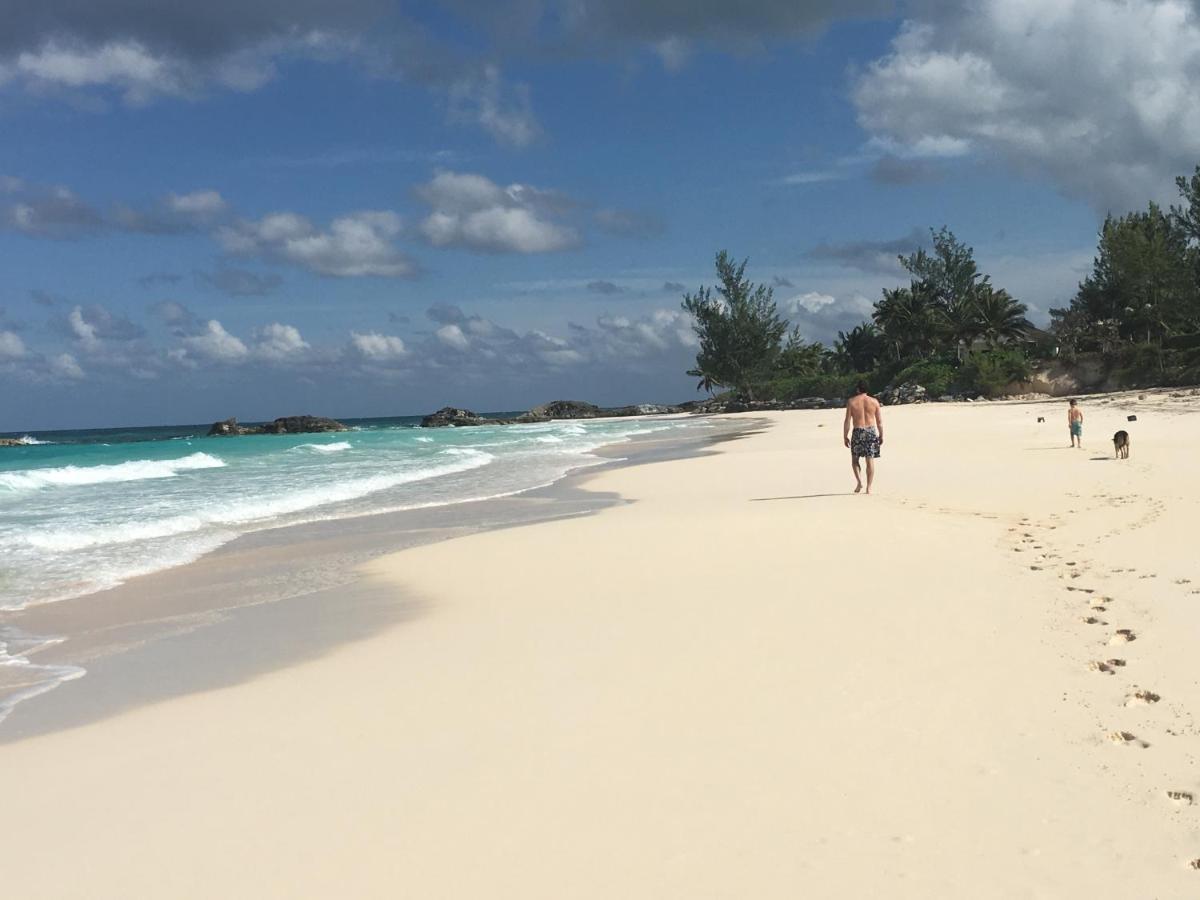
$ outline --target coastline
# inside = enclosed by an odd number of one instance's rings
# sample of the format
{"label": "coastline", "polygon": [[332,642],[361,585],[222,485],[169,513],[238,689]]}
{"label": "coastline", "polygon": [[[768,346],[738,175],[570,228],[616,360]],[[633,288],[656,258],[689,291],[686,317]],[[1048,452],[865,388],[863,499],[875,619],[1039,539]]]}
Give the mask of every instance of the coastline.
{"label": "coastline", "polygon": [[[1188,466],[1200,419],[1156,400],[1088,405],[1084,452],[1065,448],[1065,427],[1035,423],[1043,404],[978,404],[889,408],[877,496],[852,496],[836,412],[754,414],[772,426],[685,458],[581,473],[587,491],[620,498],[595,514],[487,531],[385,555],[368,564],[363,589],[422,614],[233,685],[140,706],[91,724],[0,746],[0,790],[23,814],[6,848],[6,885],[44,897],[207,897],[221,892],[266,897],[796,897],[1187,897],[1196,891],[1200,836],[1198,769],[1200,690],[1192,673],[1200,581],[1190,543],[1200,501],[1200,477]],[[1131,461],[1115,462],[1105,441],[1131,408],[1139,414]],[[1107,672],[1089,664],[1119,657]]]}
{"label": "coastline", "polygon": [[[420,613],[419,604],[380,602],[377,591],[362,586],[362,566],[381,555],[477,532],[593,513],[620,500],[614,496],[582,490],[583,479],[592,471],[702,452],[711,442],[743,427],[718,425],[713,429],[640,435],[596,448],[589,459],[554,481],[509,495],[421,508],[276,527],[247,533],[191,562],[142,576],[109,589],[0,614],[0,622],[39,648],[27,655],[31,663],[63,674],[63,680],[7,709],[0,719],[0,744],[100,719],[126,709],[190,692],[225,686],[324,652],[339,643],[356,640]],[[28,668],[10,671],[8,685],[0,680],[0,704],[13,697],[4,694]]]}

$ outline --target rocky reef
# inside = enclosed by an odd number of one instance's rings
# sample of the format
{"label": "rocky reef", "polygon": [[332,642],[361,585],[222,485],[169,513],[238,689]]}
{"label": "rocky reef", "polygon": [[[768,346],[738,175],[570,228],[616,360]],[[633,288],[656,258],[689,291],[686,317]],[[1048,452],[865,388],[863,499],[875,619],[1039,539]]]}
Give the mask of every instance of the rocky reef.
{"label": "rocky reef", "polygon": [[239,425],[236,417],[214,423],[208,431],[208,436],[235,436],[253,434],[294,434],[349,431],[344,424],[329,418],[304,415],[277,418],[267,423],[245,426]]}
{"label": "rocky reef", "polygon": [[420,427],[466,427],[488,425],[528,424],[555,420],[658,415],[691,411],[691,405],[674,406],[655,404],[642,404],[619,407],[601,407],[583,401],[567,400],[556,400],[537,406],[514,418],[489,418],[463,408],[445,407],[423,418]]}

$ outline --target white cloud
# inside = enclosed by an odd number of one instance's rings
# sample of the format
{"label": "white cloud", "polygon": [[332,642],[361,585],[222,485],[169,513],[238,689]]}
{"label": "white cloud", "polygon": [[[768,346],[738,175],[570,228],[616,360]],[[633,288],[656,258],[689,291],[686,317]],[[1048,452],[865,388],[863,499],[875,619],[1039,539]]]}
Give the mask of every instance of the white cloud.
{"label": "white cloud", "polygon": [[781,304],[781,309],[785,314],[814,313],[837,302],[836,297],[825,293],[811,291],[790,298]]}
{"label": "white cloud", "polygon": [[280,362],[296,358],[311,347],[302,337],[298,329],[290,324],[272,323],[257,330],[253,353],[257,357],[271,361]]}
{"label": "white cloud", "polygon": [[73,380],[83,379],[86,375],[73,355],[66,351],[51,358],[48,362],[49,370],[53,376]]}
{"label": "white cloud", "polygon": [[999,156],[1021,170],[1050,176],[1069,194],[1086,199],[1099,209],[1120,211],[1156,199],[1173,199],[1173,176],[1190,171],[1200,157],[1200,91],[1196,90],[1196,73],[1200,65],[1200,18],[1191,0],[982,0],[960,6],[939,5],[936,12],[906,23],[887,55],[871,64],[855,84],[854,97],[861,125],[876,136],[879,146],[910,154],[950,156],[968,152]]}
{"label": "white cloud", "polygon": [[430,182],[418,188],[418,193],[433,210],[420,224],[420,231],[431,244],[441,247],[456,246],[487,252],[512,252],[530,254],[562,250],[579,245],[579,235],[573,228],[554,220],[554,214],[561,211],[569,202],[561,195],[520,184],[503,187],[478,174],[439,171]]}
{"label": "white cloud", "polygon": [[387,335],[373,332],[365,333],[351,332],[351,345],[363,358],[376,362],[385,362],[401,360],[408,354],[404,341],[399,336]]}
{"label": "white cloud", "polygon": [[779,179],[780,184],[788,186],[795,186],[824,183],[832,181],[840,180],[846,177],[844,173],[829,171],[804,171],[791,174]]}
{"label": "white cloud", "polygon": [[534,142],[542,132],[531,107],[528,87],[522,84],[508,85],[504,81],[498,68],[488,65],[479,72],[465,76],[450,87],[451,118],[461,121],[467,121],[480,126],[501,143],[517,147],[524,147]]}
{"label": "white cloud", "polygon": [[86,348],[95,348],[99,343],[95,326],[85,320],[81,306],[75,306],[68,315],[68,325],[75,338]]}
{"label": "white cloud", "polygon": [[249,350],[240,339],[226,331],[219,321],[214,319],[207,322],[200,333],[183,338],[181,342],[188,356],[195,355],[214,362],[236,363],[245,360],[249,354]]}
{"label": "white cloud", "polygon": [[455,324],[447,324],[437,329],[435,333],[439,341],[445,345],[454,349],[464,351],[468,350],[470,346],[470,342],[459,326]]}
{"label": "white cloud", "polygon": [[216,190],[201,190],[182,195],[171,193],[167,196],[166,201],[167,208],[177,214],[202,218],[207,218],[218,215],[228,208],[228,202]]}
{"label": "white cloud", "polygon": [[258,220],[242,220],[217,230],[217,239],[228,252],[248,256],[256,256],[290,263],[315,273],[332,277],[400,277],[413,274],[416,266],[392,243],[402,229],[401,218],[391,211],[361,211],[335,218],[325,231],[318,230],[306,217],[292,212],[272,213]]}
{"label": "white cloud", "polygon": [[0,360],[10,360],[22,358],[26,352],[25,344],[17,333],[5,330],[0,332]]}

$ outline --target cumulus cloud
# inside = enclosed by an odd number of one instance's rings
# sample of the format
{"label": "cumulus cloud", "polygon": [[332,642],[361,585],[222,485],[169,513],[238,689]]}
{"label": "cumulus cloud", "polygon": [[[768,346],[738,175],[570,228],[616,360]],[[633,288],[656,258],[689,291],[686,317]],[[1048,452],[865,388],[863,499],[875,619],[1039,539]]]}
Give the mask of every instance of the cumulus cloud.
{"label": "cumulus cloud", "polygon": [[433,245],[440,247],[457,247],[486,252],[541,253],[563,250],[577,246],[581,240],[575,229],[557,220],[556,215],[569,205],[569,200],[557,193],[519,184],[502,187],[482,175],[439,170],[431,180],[417,189],[417,194],[432,210],[419,226],[420,233]]}
{"label": "cumulus cloud", "polygon": [[351,337],[351,346],[354,351],[365,360],[380,363],[395,362],[405,358],[408,354],[405,343],[400,337],[373,332],[364,333],[352,332]]}
{"label": "cumulus cloud", "polygon": [[19,335],[9,330],[0,331],[0,361],[5,361],[19,359],[25,356],[26,352],[25,344]]}
{"label": "cumulus cloud", "polygon": [[85,351],[98,351],[104,342],[124,343],[138,340],[145,336],[145,329],[132,321],[124,314],[115,313],[100,305],[75,305],[63,319],[51,321],[56,330],[70,337]]}
{"label": "cumulus cloud", "polygon": [[687,292],[687,286],[680,282],[672,281],[665,281],[662,286],[662,292],[680,294]]}
{"label": "cumulus cloud", "polygon": [[236,363],[245,360],[249,355],[249,350],[243,341],[226,331],[218,320],[213,319],[206,322],[200,333],[184,337],[181,342],[187,358],[196,357],[208,361],[224,363]]}
{"label": "cumulus cloud", "polygon": [[200,190],[187,194],[169,193],[155,204],[145,209],[137,209],[124,205],[118,205],[112,213],[111,224],[120,230],[149,234],[183,234],[211,226],[227,212],[230,204],[215,190]]}
{"label": "cumulus cloud", "polygon": [[51,357],[47,362],[48,368],[51,375],[57,378],[69,380],[80,380],[84,378],[85,374],[75,357],[70,353],[64,352]]}
{"label": "cumulus cloud", "polygon": [[625,289],[609,280],[598,280],[589,282],[586,286],[588,291],[605,295],[612,295],[622,293]]}
{"label": "cumulus cloud", "polygon": [[307,217],[291,212],[272,213],[257,220],[240,220],[217,230],[216,237],[226,252],[289,263],[317,274],[333,277],[404,277],[415,273],[414,263],[394,245],[394,241],[401,232],[401,218],[392,211],[360,211],[335,218],[326,230],[319,230]]}
{"label": "cumulus cloud", "polygon": [[860,122],[881,144],[917,156],[967,152],[1004,159],[1018,169],[1050,177],[1068,194],[1088,200],[1099,210],[1121,210],[1173,196],[1172,176],[1191,170],[1200,154],[1200,97],[1194,76],[1200,64],[1200,18],[1191,0],[982,0],[964,5],[928,4],[902,28],[889,53],[868,66],[853,89]]}
{"label": "cumulus cloud", "polygon": [[303,355],[310,347],[295,326],[279,323],[271,323],[256,330],[253,353],[256,357],[275,362],[292,361]]}
{"label": "cumulus cloud", "polygon": [[793,327],[797,327],[806,339],[831,344],[839,331],[847,331],[870,317],[873,310],[873,302],[860,293],[838,296],[820,291],[808,291],[785,299],[779,305],[779,309]]}

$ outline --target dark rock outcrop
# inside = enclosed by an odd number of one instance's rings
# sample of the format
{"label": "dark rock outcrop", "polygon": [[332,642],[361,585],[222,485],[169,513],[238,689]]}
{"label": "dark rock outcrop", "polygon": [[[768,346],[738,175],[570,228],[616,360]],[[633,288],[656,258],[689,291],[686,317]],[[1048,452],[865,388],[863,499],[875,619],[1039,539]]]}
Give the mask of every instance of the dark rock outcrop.
{"label": "dark rock outcrop", "polygon": [[485,417],[466,409],[450,407],[445,407],[424,417],[421,422],[421,427],[466,427],[490,425],[506,425],[521,421],[521,419],[510,419]]}
{"label": "dark rock outcrop", "polygon": [[526,414],[534,420],[563,419],[582,419],[595,418],[605,415],[605,411],[595,405],[581,401],[561,400],[556,400],[534,407]]}
{"label": "dark rock outcrop", "polygon": [[344,424],[329,418],[303,415],[277,418],[269,422],[258,425],[240,426],[235,417],[212,424],[207,436],[235,436],[251,434],[294,434],[349,431]]}
{"label": "dark rock outcrop", "polygon": [[0,438],[0,447],[5,447],[26,446],[28,442],[18,439],[4,438]]}
{"label": "dark rock outcrop", "polygon": [[887,405],[895,405],[926,402],[928,398],[926,388],[918,384],[907,382],[898,386],[890,387],[881,392],[879,399]]}

